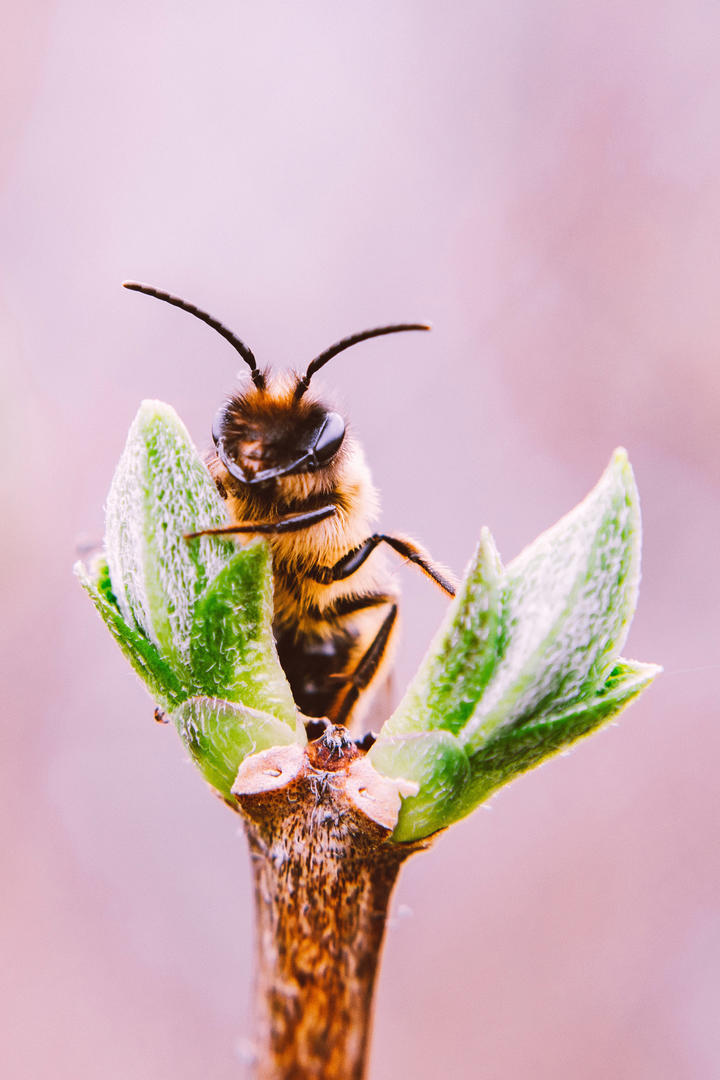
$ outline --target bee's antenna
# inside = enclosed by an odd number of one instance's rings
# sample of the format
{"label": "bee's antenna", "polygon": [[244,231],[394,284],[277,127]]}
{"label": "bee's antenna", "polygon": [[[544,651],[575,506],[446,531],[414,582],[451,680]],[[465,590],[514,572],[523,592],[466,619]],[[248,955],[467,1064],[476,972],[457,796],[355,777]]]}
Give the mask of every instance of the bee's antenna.
{"label": "bee's antenna", "polygon": [[258,369],[256,360],[252,351],[223,324],[202,310],[178,297],[145,284],[125,280],[122,284],[124,288],[151,296],[177,307],[201,320],[215,330],[232,345],[251,369],[251,377],[256,387],[261,390],[265,388],[265,378],[262,372]]}
{"label": "bee's antenna", "polygon": [[299,378],[295,393],[295,400],[299,399],[308,388],[312,376],[330,360],[338,354],[354,345],[371,338],[399,332],[418,330],[427,331],[431,329],[430,325],[422,324],[397,324],[364,331],[341,340],[320,354],[311,362],[303,376]]}

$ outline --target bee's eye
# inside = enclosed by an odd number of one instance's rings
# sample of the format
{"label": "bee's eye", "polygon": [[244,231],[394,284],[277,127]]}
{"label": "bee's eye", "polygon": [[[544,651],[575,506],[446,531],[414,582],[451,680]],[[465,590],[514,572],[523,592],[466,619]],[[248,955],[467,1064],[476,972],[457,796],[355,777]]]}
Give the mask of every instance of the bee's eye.
{"label": "bee's eye", "polygon": [[329,412],[317,436],[313,449],[315,457],[319,464],[326,464],[332,459],[342,443],[345,432],[345,424],[343,418],[337,413]]}

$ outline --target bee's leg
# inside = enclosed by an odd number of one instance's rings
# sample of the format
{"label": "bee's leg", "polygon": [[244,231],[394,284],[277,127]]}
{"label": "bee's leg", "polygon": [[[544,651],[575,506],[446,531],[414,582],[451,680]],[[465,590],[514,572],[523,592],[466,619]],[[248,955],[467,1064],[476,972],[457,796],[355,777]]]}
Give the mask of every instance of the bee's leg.
{"label": "bee's leg", "polygon": [[448,579],[445,572],[435,565],[428,555],[412,542],[403,538],[384,534],[374,534],[363,542],[333,565],[328,567],[308,567],[307,573],[312,579],[326,585],[351,576],[366,560],[375,548],[381,543],[386,543],[397,552],[416,565],[449,595],[454,596],[456,591],[455,584]]}
{"label": "bee's leg", "polygon": [[280,518],[274,522],[249,521],[200,530],[184,534],[186,540],[194,539],[204,536],[221,536],[235,534],[274,534],[298,531],[312,526],[334,515],[336,511],[335,505],[328,505],[294,515]]}
{"label": "bee's leg", "polygon": [[347,687],[337,700],[330,713],[329,719],[336,725],[345,723],[361,693],[370,683],[377,672],[386,650],[398,612],[397,604],[393,603],[369,647],[363,655],[354,671],[348,678]]}
{"label": "bee's leg", "polygon": [[325,619],[329,616],[337,618],[347,615],[351,615],[366,609],[396,602],[397,592],[372,592],[356,596],[352,595],[342,596],[323,609]]}

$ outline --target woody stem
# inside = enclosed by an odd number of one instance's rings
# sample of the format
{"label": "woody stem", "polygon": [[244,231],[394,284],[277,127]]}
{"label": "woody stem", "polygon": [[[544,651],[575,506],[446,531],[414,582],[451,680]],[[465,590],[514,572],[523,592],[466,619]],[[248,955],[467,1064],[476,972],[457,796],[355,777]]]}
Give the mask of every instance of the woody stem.
{"label": "woody stem", "polygon": [[306,759],[300,774],[287,786],[239,796],[249,840],[255,883],[256,940],[255,1028],[256,1080],[362,1080],[365,1073],[371,1023],[372,998],[391,892],[403,861],[416,847],[389,842],[389,830],[363,813],[348,798],[346,769],[310,767]]}

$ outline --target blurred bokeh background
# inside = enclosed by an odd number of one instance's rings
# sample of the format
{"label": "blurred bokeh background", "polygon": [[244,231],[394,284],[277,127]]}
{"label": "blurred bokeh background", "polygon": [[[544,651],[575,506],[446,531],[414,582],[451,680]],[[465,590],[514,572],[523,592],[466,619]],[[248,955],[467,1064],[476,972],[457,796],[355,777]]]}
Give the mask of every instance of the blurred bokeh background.
{"label": "blurred bokeh background", "polygon": [[[249,867],[237,820],[204,789],[171,729],[152,723],[152,706],[70,574],[77,545],[102,537],[104,496],[139,399],[158,396],[176,406],[200,446],[240,364],[220,338],[179,312],[119,289],[128,276],[177,292],[228,322],[267,363],[302,364],[341,335],[386,321],[431,319],[433,334],[373,342],[334,361],[322,381],[353,418],[383,495],[382,528],[410,532],[458,571],[487,523],[507,560],[588,492],[618,443],[629,448],[644,509],[644,584],[626,655],[665,664],[665,675],[613,728],[519,781],[407,866],[397,891],[378,996],[372,1079],[709,1080],[720,1075],[718,760],[720,298],[720,8],[703,0],[591,0],[327,3],[37,0],[5,11],[0,68],[0,430],[2,461],[2,877],[2,1076],[12,1080],[186,1080],[242,1077],[250,1024],[251,924]],[[444,609],[444,599],[420,576],[400,568],[405,600],[399,682],[410,677]]]}

